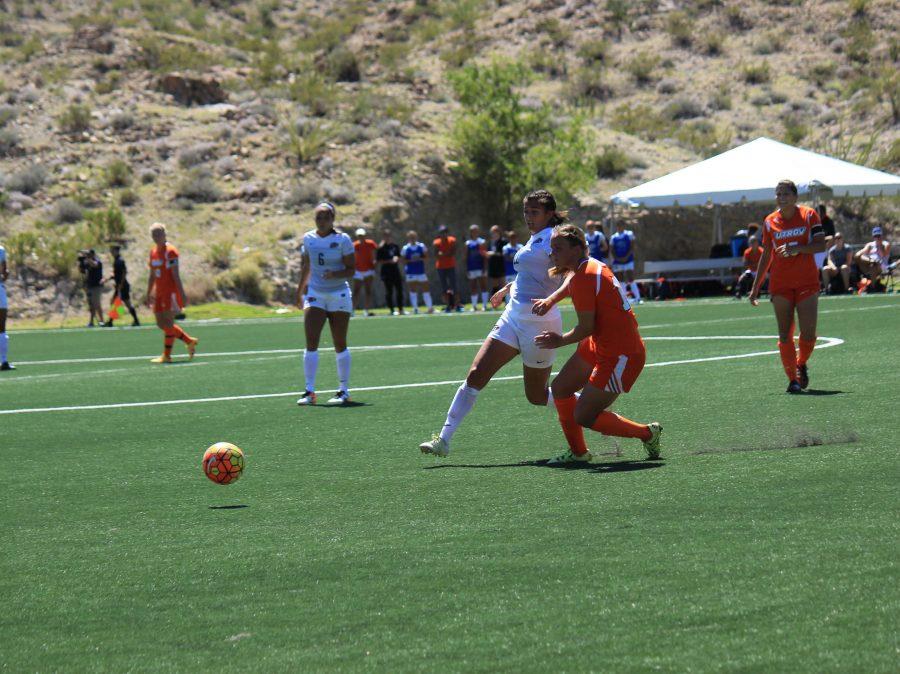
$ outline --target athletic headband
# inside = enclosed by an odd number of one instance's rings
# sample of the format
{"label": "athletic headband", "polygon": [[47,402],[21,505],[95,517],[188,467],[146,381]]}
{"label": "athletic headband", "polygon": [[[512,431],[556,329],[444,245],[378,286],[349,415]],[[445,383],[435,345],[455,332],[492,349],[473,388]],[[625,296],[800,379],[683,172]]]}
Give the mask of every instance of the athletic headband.
{"label": "athletic headband", "polygon": [[322,201],[316,206],[316,210],[323,207],[327,209],[334,215],[336,214],[335,206],[331,203],[326,201]]}

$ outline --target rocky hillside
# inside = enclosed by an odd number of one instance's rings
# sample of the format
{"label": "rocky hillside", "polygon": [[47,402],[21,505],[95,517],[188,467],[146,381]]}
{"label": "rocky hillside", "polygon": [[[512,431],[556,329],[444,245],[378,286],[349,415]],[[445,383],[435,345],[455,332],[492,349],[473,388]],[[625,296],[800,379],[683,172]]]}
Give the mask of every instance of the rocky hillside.
{"label": "rocky hillside", "polygon": [[[149,222],[165,221],[182,251],[192,300],[232,297],[255,302],[287,299],[296,271],[296,240],[311,224],[311,207],[322,197],[336,202],[344,226],[416,227],[428,235],[439,222],[461,229],[484,213],[460,176],[452,131],[459,108],[447,75],[467,64],[502,58],[526,65],[529,77],[519,92],[524,109],[550,102],[562,117],[583,119],[597,177],[578,188],[571,199],[576,215],[600,214],[609,194],[762,135],[893,172],[900,171],[899,6],[890,0],[770,1],[479,0],[337,1],[141,0],[5,0],[0,15],[0,239],[10,252],[18,313],[51,312],[74,269],[75,250],[120,237],[131,242],[126,257],[134,270],[143,268]],[[900,207],[894,200],[836,204],[841,219],[858,235],[871,219],[894,227]],[[699,211],[677,219],[700,224],[682,246],[683,253],[704,254],[709,244],[709,214]],[[635,225],[654,250],[654,231],[666,223],[658,218],[639,218]],[[737,211],[729,227],[757,214]]]}

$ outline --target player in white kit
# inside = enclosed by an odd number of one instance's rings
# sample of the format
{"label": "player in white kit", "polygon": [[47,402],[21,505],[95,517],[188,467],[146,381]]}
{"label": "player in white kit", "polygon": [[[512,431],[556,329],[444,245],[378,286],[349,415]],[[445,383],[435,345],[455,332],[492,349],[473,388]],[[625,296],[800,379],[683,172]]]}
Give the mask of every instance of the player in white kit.
{"label": "player in white kit", "polygon": [[6,324],[8,305],[5,283],[8,277],[8,272],[6,251],[4,247],[0,244],[0,371],[7,371],[16,369],[8,362],[8,336],[6,332]]}
{"label": "player in white kit", "polygon": [[349,320],[353,310],[349,280],[355,274],[355,259],[353,243],[349,236],[334,229],[336,211],[332,203],[322,202],[315,209],[316,229],[304,235],[302,246],[301,273],[297,293],[297,304],[303,307],[306,344],[303,361],[305,380],[305,392],[296,403],[303,406],[316,404],[315,382],[318,364],[318,348],[320,336],[326,320],[329,324],[335,351],[339,383],[339,390],[326,403],[330,405],[343,405],[349,403],[349,382],[351,358],[347,343]]}
{"label": "player in white kit", "polygon": [[[424,453],[445,456],[449,455],[451,439],[462,421],[474,406],[477,396],[499,370],[519,354],[522,358],[526,399],[534,405],[545,406],[552,403],[548,383],[555,354],[554,349],[542,349],[535,345],[534,338],[546,330],[557,331],[562,327],[561,315],[555,303],[564,293],[561,277],[551,277],[550,243],[553,227],[563,222],[565,216],[557,211],[554,196],[544,189],[528,193],[523,202],[524,221],[532,236],[516,254],[514,260],[516,278],[491,297],[491,305],[497,309],[509,293],[509,303],[476,355],[465,382],[457,390],[440,433],[418,447]],[[532,312],[536,302],[546,298],[555,305],[542,316]]]}

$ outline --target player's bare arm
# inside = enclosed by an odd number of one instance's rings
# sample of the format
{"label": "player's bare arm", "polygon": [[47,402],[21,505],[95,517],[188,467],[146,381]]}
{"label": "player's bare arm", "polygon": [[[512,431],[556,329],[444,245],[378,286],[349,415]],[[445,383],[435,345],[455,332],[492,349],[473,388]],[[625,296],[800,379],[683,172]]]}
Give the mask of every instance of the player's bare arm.
{"label": "player's bare arm", "polygon": [[348,255],[345,255],[342,260],[344,265],[344,269],[335,271],[327,270],[323,273],[323,278],[329,279],[336,278],[352,278],[355,273],[355,254],[352,253]]}
{"label": "player's bare arm", "polygon": [[813,241],[808,244],[786,243],[775,248],[775,253],[782,257],[790,257],[802,253],[809,254],[813,254],[825,251],[825,235],[820,233],[813,236]]}
{"label": "player's bare arm", "polygon": [[556,349],[571,344],[577,343],[589,336],[593,333],[595,312],[591,311],[577,312],[578,322],[571,330],[562,335],[551,331],[544,331],[535,337],[534,341],[537,346],[547,349]]}
{"label": "player's bare arm", "polygon": [[752,306],[758,306],[758,296],[773,255],[772,243],[768,242],[764,245],[763,252],[758,263],[756,276],[750,293],[748,298]]}
{"label": "player's bare arm", "polygon": [[152,268],[149,273],[147,289],[145,296],[145,304],[148,308],[152,306],[152,292],[155,282],[155,276],[154,271]]}
{"label": "player's bare arm", "polygon": [[172,276],[179,294],[181,298],[182,308],[187,307],[187,299],[180,276],[178,267],[176,266],[172,268]]}
{"label": "player's bare arm", "polygon": [[490,305],[495,309],[499,308],[502,304],[504,300],[512,286],[512,283],[508,283],[502,287],[502,288],[492,295],[489,301]]}
{"label": "player's bare arm", "polygon": [[308,253],[304,252],[301,257],[301,267],[300,278],[297,289],[295,304],[302,309],[303,306],[303,297],[306,291],[311,269]]}

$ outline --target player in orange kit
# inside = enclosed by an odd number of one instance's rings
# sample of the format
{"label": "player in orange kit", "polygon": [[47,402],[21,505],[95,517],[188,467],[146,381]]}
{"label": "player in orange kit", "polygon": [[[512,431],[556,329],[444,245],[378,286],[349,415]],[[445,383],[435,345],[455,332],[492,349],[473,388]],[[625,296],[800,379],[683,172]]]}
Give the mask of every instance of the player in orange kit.
{"label": "player in orange kit", "polygon": [[[641,439],[649,459],[659,458],[659,441],[662,429],[660,423],[641,424],[622,417],[608,410],[619,394],[629,392],[645,364],[645,350],[630,303],[617,278],[605,264],[588,256],[588,246],[584,232],[575,226],[566,224],[555,227],[551,240],[551,259],[556,266],[553,271],[572,273],[568,287],[579,323],[564,335],[547,330],[534,338],[535,344],[544,349],[554,349],[578,342],[579,348],[564,365],[550,387],[563,431],[569,444],[569,451],[549,461],[550,465],[591,461],[593,457],[586,446],[582,426],[607,435]],[[548,300],[535,301],[534,311],[539,314],[547,309]]]}
{"label": "player in orange kit", "polygon": [[[798,191],[796,184],[789,180],[781,180],[776,187],[775,193],[778,209],[766,217],[763,228],[763,252],[749,298],[752,306],[758,306],[758,295],[768,270],[770,274],[769,291],[778,326],[779,339],[778,346],[783,367],[790,383],[786,392],[793,394],[799,393],[809,385],[807,363],[815,347],[819,285],[819,272],[813,255],[825,249],[825,234],[815,209],[797,205]],[[799,328],[799,355],[795,348],[793,338],[793,323],[795,311]]]}
{"label": "player in orange kit", "polygon": [[155,245],[151,251],[149,263],[150,271],[145,303],[151,308],[151,294],[156,288],[152,306],[158,327],[164,332],[164,350],[162,355],[150,361],[156,363],[172,363],[171,354],[173,342],[177,338],[186,343],[189,356],[192,360],[199,340],[192,337],[175,324],[175,317],[186,304],[184,299],[185,295],[178,268],[179,255],[177,249],[168,243],[165,224],[155,223],[150,228],[150,233]]}

